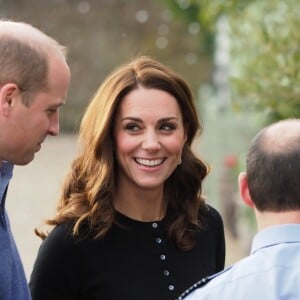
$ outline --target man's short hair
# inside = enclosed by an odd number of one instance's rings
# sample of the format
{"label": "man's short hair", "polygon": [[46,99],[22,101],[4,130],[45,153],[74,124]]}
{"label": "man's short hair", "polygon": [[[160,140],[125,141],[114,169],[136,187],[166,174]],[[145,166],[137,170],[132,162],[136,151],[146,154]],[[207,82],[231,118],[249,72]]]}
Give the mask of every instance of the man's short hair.
{"label": "man's short hair", "polygon": [[[253,140],[250,146],[247,157],[247,175],[250,194],[253,201],[256,207],[259,211],[272,211],[276,212],[300,209],[300,129],[293,138],[287,138],[281,146],[273,148],[269,141],[269,136],[267,132],[268,127],[258,133]],[[285,137],[275,136],[275,143],[277,138],[283,138]]]}
{"label": "man's short hair", "polygon": [[[45,34],[36,28],[28,24],[20,22],[14,22],[7,20],[0,20],[0,85],[3,85],[7,83],[13,83],[17,84],[22,94],[22,100],[25,105],[30,105],[36,92],[41,91],[46,89],[48,84],[48,73],[49,69],[48,58],[52,50],[59,52],[65,56],[66,52],[65,47],[61,46],[58,42]],[[23,38],[20,32],[18,32],[19,28],[25,28],[29,33],[33,33],[33,39],[30,40]],[[11,28],[13,32],[9,32]]]}

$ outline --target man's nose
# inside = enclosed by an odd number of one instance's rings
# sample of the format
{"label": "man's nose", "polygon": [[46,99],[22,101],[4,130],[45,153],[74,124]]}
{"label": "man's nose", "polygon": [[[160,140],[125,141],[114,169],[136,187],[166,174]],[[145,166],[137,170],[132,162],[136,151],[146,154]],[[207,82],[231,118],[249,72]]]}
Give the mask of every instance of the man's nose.
{"label": "man's nose", "polygon": [[51,119],[49,128],[48,129],[48,134],[52,136],[57,136],[59,133],[60,126],[59,125],[59,113],[56,113]]}

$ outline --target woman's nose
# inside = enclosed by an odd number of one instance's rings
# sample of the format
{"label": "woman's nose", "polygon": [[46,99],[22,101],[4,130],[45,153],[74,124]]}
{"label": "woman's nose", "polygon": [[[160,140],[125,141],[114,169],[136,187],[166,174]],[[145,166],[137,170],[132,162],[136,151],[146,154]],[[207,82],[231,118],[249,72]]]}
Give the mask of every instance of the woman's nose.
{"label": "woman's nose", "polygon": [[159,150],[161,147],[159,136],[154,132],[147,132],[149,133],[145,134],[144,139],[142,144],[142,148],[146,150],[153,150],[151,151]]}

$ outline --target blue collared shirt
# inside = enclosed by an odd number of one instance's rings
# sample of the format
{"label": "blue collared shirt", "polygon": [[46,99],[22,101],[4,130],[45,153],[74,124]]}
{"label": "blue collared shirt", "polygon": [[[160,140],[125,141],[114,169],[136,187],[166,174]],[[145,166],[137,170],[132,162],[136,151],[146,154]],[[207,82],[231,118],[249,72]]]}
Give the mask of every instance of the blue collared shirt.
{"label": "blue collared shirt", "polygon": [[288,300],[293,300],[300,299],[300,224],[286,224],[282,225],[278,225],[267,228],[256,234],[252,244],[251,255],[247,257],[220,273],[208,283],[204,286],[195,290],[184,299],[187,300],[213,300],[217,299],[228,300],[277,300],[281,299]]}
{"label": "blue collared shirt", "polygon": [[14,166],[10,163],[5,161],[1,161],[3,162],[0,162],[0,222],[2,226],[5,226],[6,221],[5,214],[5,204],[6,192],[9,182],[12,177],[13,168]]}
{"label": "blue collared shirt", "polygon": [[5,210],[5,196],[8,184],[12,176],[13,165],[7,162],[3,161],[0,167],[0,300],[29,300],[31,299],[25,274],[21,260],[12,234],[8,217]]}

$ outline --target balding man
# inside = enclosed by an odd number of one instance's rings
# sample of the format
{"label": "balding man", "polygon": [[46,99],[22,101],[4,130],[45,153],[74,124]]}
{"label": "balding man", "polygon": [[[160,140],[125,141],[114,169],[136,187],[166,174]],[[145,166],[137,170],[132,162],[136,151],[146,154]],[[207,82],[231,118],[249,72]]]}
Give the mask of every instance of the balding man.
{"label": "balding man", "polygon": [[0,20],[0,300],[29,300],[30,296],[22,264],[11,231],[8,217],[5,210],[5,201],[8,184],[11,178],[14,165],[25,165],[32,161],[36,152],[40,150],[41,146],[47,135],[57,135],[59,131],[59,107],[64,103],[70,80],[70,74],[65,55],[65,48],[53,39],[37,29],[28,24],[6,20]]}
{"label": "balding man", "polygon": [[300,299],[300,119],[287,119],[271,125],[259,132],[251,143],[247,158],[246,173],[241,173],[239,177],[240,194],[245,203],[254,209],[258,227],[258,232],[254,238],[250,255],[226,270],[212,277],[201,280],[182,295],[179,299],[192,300],[216,299],[229,300],[258,300],[262,299],[273,300],[277,299],[292,300]]}

